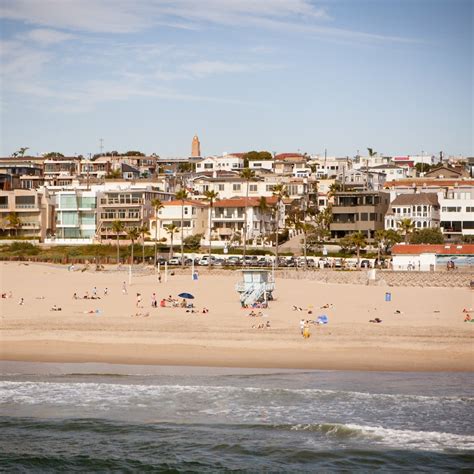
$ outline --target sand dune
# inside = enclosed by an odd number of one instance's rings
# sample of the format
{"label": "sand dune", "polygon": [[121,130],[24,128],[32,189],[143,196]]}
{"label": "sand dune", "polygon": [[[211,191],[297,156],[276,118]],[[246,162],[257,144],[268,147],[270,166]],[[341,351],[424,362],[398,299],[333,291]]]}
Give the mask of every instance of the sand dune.
{"label": "sand dune", "polygon": [[[0,300],[1,322],[0,358],[4,360],[103,362],[184,365],[375,370],[472,370],[474,323],[464,323],[462,309],[473,306],[473,293],[466,288],[391,288],[354,285],[325,284],[309,281],[282,279],[276,281],[275,299],[264,312],[271,325],[270,329],[252,329],[261,319],[248,317],[249,310],[241,310],[235,284],[240,278],[240,272],[229,272],[229,276],[202,275],[198,281],[192,281],[190,275],[175,275],[166,282],[158,283],[156,276],[134,276],[127,295],[122,295],[122,282],[129,279],[126,272],[71,272],[65,267],[37,264],[1,263],[0,268],[0,286],[2,292],[13,292],[13,298]],[[155,292],[158,299],[184,291],[193,293],[196,308],[209,307],[209,314],[188,313],[182,308],[151,308],[151,294]],[[311,326],[311,337],[305,341],[300,335],[299,322],[301,318],[313,319],[322,314],[329,316],[329,324],[325,326]],[[86,291],[92,294],[94,285],[101,300],[75,300],[71,297],[75,291],[81,297]],[[136,309],[136,292],[142,293],[143,308]],[[312,314],[292,310],[293,305],[311,310]],[[385,291],[392,292],[392,302],[384,302]],[[375,316],[383,320],[381,324],[368,323]],[[54,305],[61,307],[62,311],[49,311]],[[325,303],[333,304],[330,308],[320,309]],[[134,317],[137,311],[149,317]],[[24,298],[24,305],[18,305],[20,298]],[[102,296],[106,286],[109,295]]]}

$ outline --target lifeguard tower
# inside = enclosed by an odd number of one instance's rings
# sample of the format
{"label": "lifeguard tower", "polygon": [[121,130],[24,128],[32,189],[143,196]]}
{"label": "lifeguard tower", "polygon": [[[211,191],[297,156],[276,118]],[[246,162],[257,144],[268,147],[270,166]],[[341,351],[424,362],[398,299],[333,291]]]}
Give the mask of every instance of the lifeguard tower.
{"label": "lifeguard tower", "polygon": [[240,294],[240,301],[243,306],[250,306],[256,303],[263,303],[273,299],[272,293],[275,287],[275,285],[272,279],[272,275],[269,270],[255,269],[242,269],[243,277],[243,281],[237,282],[236,289]]}

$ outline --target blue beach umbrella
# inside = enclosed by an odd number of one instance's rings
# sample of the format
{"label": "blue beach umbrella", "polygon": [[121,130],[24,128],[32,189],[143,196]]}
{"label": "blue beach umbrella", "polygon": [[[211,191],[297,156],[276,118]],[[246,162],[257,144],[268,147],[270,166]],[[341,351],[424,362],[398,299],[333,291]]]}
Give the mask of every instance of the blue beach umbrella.
{"label": "blue beach umbrella", "polygon": [[178,297],[186,299],[194,299],[194,296],[192,294],[188,293],[182,293],[178,295]]}

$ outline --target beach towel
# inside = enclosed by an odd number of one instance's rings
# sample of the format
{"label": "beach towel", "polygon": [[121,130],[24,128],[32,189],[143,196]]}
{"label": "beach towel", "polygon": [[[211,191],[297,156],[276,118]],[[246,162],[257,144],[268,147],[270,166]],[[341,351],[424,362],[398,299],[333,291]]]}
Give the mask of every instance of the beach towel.
{"label": "beach towel", "polygon": [[326,315],[320,315],[319,317],[318,315],[317,322],[319,324],[327,324],[328,322],[328,316]]}

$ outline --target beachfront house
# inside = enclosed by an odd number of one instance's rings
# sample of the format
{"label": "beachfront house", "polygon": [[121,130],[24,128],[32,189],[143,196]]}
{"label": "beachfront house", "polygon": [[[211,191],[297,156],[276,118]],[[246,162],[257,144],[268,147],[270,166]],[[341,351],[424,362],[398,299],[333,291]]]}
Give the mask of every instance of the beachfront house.
{"label": "beachfront house", "polygon": [[332,207],[333,220],[329,227],[333,238],[340,238],[355,232],[363,232],[369,239],[373,238],[376,231],[384,228],[384,217],[389,205],[389,194],[382,192],[372,192],[353,191],[349,192],[336,192],[334,199],[334,204]]}
{"label": "beachfront house", "polygon": [[417,193],[415,194],[400,194],[391,202],[388,210],[385,216],[385,229],[399,230],[399,222],[405,219],[410,219],[414,225],[415,229],[420,230],[424,228],[439,228],[440,218],[440,208],[437,193]]}
{"label": "beachfront house", "polygon": [[0,191],[0,235],[7,236],[36,239],[43,241],[54,229],[54,206],[48,192],[44,188],[40,190],[29,190],[17,189],[9,191]]}
{"label": "beachfront house", "polygon": [[163,208],[158,211],[157,219],[154,214],[150,219],[149,224],[150,237],[154,240],[156,234],[158,241],[163,241],[170,245],[171,241],[171,234],[168,227],[172,224],[176,227],[176,231],[173,235],[173,243],[177,245],[181,245],[181,219],[183,211],[183,240],[192,235],[201,234],[207,239],[208,233],[209,204],[196,200],[185,200],[183,205],[182,200],[172,200],[163,203]]}

